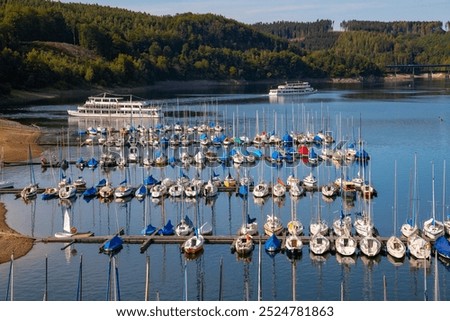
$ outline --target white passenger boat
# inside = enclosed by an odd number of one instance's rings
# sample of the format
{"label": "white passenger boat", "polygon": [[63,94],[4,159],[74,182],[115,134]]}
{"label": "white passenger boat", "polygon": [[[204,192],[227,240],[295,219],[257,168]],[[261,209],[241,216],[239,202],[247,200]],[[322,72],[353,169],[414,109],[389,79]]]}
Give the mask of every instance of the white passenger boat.
{"label": "white passenger boat", "polygon": [[308,82],[302,81],[299,81],[295,82],[287,82],[278,86],[277,88],[270,89],[269,92],[269,96],[275,96],[296,95],[301,95],[315,93],[317,90],[312,87],[311,86]]}
{"label": "white passenger boat", "polygon": [[161,108],[152,104],[151,102],[140,99],[132,95],[125,96],[123,95],[114,95],[106,93],[95,96],[90,96],[83,105],[78,106],[76,110],[68,110],[68,114],[71,116],[84,117],[100,117],[123,118],[129,118],[133,117],[142,118],[156,118],[161,117]]}

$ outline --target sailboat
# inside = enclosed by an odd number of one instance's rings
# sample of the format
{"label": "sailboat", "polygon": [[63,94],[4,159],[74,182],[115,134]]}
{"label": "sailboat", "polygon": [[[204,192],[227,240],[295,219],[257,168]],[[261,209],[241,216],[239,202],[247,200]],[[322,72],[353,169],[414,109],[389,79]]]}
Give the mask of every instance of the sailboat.
{"label": "sailboat", "polygon": [[412,186],[411,207],[411,214],[407,221],[401,227],[401,231],[402,235],[408,238],[414,235],[418,234],[419,230],[417,224],[417,212],[418,208],[417,203],[418,202],[417,195],[417,157],[415,153],[414,162],[414,174]]}
{"label": "sailboat", "polygon": [[254,197],[262,198],[267,196],[268,194],[269,196],[269,187],[267,183],[262,179],[261,179],[258,184],[256,184],[252,192]]}
{"label": "sailboat", "polygon": [[234,243],[234,249],[238,254],[242,256],[246,256],[253,252],[254,246],[254,242],[253,238],[250,234],[246,233],[246,234],[239,235],[236,239]]}
{"label": "sailboat", "polygon": [[316,234],[312,236],[311,237],[309,246],[311,252],[316,255],[321,255],[327,253],[330,249],[330,240],[326,237],[323,235],[319,233]]}
{"label": "sailboat", "polygon": [[425,236],[432,240],[435,240],[440,236],[444,235],[445,231],[444,230],[444,224],[436,219],[435,210],[435,194],[434,187],[435,185],[434,180],[435,182],[434,175],[434,163],[432,163],[432,217],[424,222],[423,225],[423,232]]}
{"label": "sailboat", "polygon": [[258,225],[255,219],[251,219],[248,213],[248,186],[242,184],[239,188],[239,194],[243,199],[244,202],[242,214],[243,218],[243,224],[242,224],[237,237],[234,243],[234,249],[240,256],[245,257],[249,255],[253,251],[254,247],[254,241],[252,235],[256,235],[258,232]]}
{"label": "sailboat", "polygon": [[114,196],[114,190],[115,190],[112,186],[111,182],[109,180],[107,181],[106,181],[105,185],[100,187],[99,190],[99,195],[103,200],[111,198]]}
{"label": "sailboat", "polygon": [[287,223],[288,234],[285,241],[285,246],[287,254],[292,257],[298,256],[301,252],[303,247],[303,243],[299,236],[299,235],[303,234],[303,225],[297,218],[296,211],[296,207],[294,203],[294,199],[291,198],[291,220]]}
{"label": "sailboat", "polygon": [[401,241],[399,237],[396,236],[397,224],[397,168],[397,164],[395,161],[395,175],[394,173],[395,181],[395,185],[394,190],[395,194],[394,199],[394,234],[387,240],[386,247],[388,254],[397,259],[401,259],[405,256],[406,252],[406,245]]}
{"label": "sailboat", "polygon": [[160,235],[173,235],[174,233],[174,228],[173,223],[172,225],[170,218],[165,225],[160,229],[159,229],[157,233]]}
{"label": "sailboat", "polygon": [[446,237],[442,235],[437,238],[433,246],[438,255],[447,260],[450,260],[450,242]]}
{"label": "sailboat", "polygon": [[60,199],[69,199],[75,197],[75,196],[77,192],[76,186],[70,182],[67,184],[66,184],[59,189],[58,194]]}
{"label": "sailboat", "polygon": [[114,191],[114,196],[117,198],[121,199],[132,196],[134,189],[130,184],[128,184],[127,178],[125,178]]}
{"label": "sailboat", "polygon": [[192,222],[188,216],[186,214],[185,217],[181,219],[179,223],[176,225],[175,230],[175,234],[179,236],[186,236],[190,234],[194,231],[194,227]]}
{"label": "sailboat", "polygon": [[243,204],[243,223],[240,228],[239,233],[241,235],[245,235],[247,234],[252,236],[258,234],[258,224],[256,220],[256,218],[251,218],[248,213],[248,186],[242,185],[239,188],[238,195],[242,197],[244,201]]}
{"label": "sailboat", "polygon": [[373,223],[372,224],[371,211],[371,205],[370,201],[367,202],[369,202],[368,206],[367,217],[369,224],[369,225],[373,227],[369,230],[367,230],[367,235],[362,235],[362,237],[359,243],[359,246],[362,253],[369,257],[374,257],[380,253],[382,245],[379,239],[374,236]]}
{"label": "sailboat", "polygon": [[266,241],[264,245],[266,251],[270,253],[274,253],[278,252],[281,248],[281,242],[277,237],[275,234],[272,234]]}
{"label": "sailboat", "polygon": [[309,227],[310,235],[314,235],[319,234],[324,235],[328,235],[329,231],[329,227],[326,221],[321,218],[321,213],[320,200],[318,196],[317,209],[317,220],[310,223]]}
{"label": "sailboat", "polygon": [[273,197],[272,202],[272,211],[271,215],[267,215],[267,218],[264,227],[265,234],[270,236],[273,234],[280,235],[283,230],[283,226],[281,221],[279,217],[275,216],[274,211],[274,204],[275,202]]}
{"label": "sailboat", "polygon": [[294,235],[299,236],[303,234],[304,228],[304,227],[300,220],[298,220],[297,215],[295,200],[291,197],[291,220],[288,222],[287,227],[288,232],[290,235]]}
{"label": "sailboat", "polygon": [[204,238],[200,232],[199,229],[195,229],[195,235],[191,237],[190,237],[183,243],[182,248],[185,254],[196,254],[203,250],[204,242]]}
{"label": "sailboat", "polygon": [[343,256],[351,256],[355,253],[357,246],[357,242],[355,238],[351,235],[349,230],[347,230],[335,240],[335,248],[336,252]]}
{"label": "sailboat", "polygon": [[381,250],[382,245],[380,241],[375,237],[372,235],[368,235],[363,237],[360,241],[359,246],[362,253],[369,257],[373,257],[379,254]]}
{"label": "sailboat", "polygon": [[194,235],[190,237],[183,243],[182,248],[183,252],[188,255],[193,255],[200,254],[201,251],[203,251],[204,244],[205,240],[202,234],[202,228],[198,228],[199,224],[199,214],[197,210],[197,207],[194,208],[196,209],[195,216],[195,226],[198,226],[193,229],[194,231]]}
{"label": "sailboat", "polygon": [[113,255],[118,253],[123,247],[123,239],[118,235],[121,233],[118,233],[106,241],[100,246],[99,251],[101,253],[107,254],[112,256]]}
{"label": "sailboat", "polygon": [[[339,213],[339,217],[334,220],[332,226],[333,231],[337,236],[348,235],[346,234],[351,234],[352,226],[352,219],[350,213],[345,213],[344,210],[344,206],[343,202],[344,202],[345,197],[344,195],[341,199],[341,208]],[[341,189],[342,185],[342,180],[341,178],[340,183],[341,185],[337,189]]]}
{"label": "sailboat", "polygon": [[412,257],[419,260],[424,259],[428,259],[431,254],[431,243],[419,235],[419,230],[417,226],[417,216],[416,209],[418,200],[417,195],[417,167],[416,156],[415,154],[414,163],[414,171],[412,205],[412,217],[406,223],[402,225],[401,230],[402,234],[407,237],[407,249]]}
{"label": "sailboat", "polygon": [[430,257],[431,253],[431,243],[423,238],[417,234],[414,234],[408,238],[407,245],[409,252],[414,258],[419,259],[427,259]]}
{"label": "sailboat", "polygon": [[77,233],[77,229],[75,227],[71,227],[70,222],[70,217],[68,209],[65,209],[63,221],[63,231],[61,232],[56,232],[54,236],[59,238],[70,237]]}
{"label": "sailboat", "polygon": [[287,190],[286,185],[280,178],[278,178],[276,183],[273,186],[273,195],[277,197],[284,197],[286,193]]}
{"label": "sailboat", "polygon": [[35,180],[34,169],[33,171],[32,159],[31,148],[29,145],[29,161],[30,179],[30,183],[21,190],[20,195],[24,201],[34,199],[37,195],[38,185]]}

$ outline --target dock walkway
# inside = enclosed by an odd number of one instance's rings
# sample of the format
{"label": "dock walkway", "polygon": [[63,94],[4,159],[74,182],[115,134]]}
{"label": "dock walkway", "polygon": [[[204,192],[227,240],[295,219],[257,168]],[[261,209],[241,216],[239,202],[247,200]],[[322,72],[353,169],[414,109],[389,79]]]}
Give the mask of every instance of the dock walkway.
{"label": "dock walkway", "polygon": [[[191,236],[163,235],[152,235],[148,236],[142,235],[122,235],[121,237],[125,244],[141,244],[140,251],[143,254],[151,244],[181,244]],[[102,244],[113,236],[112,235],[98,236],[75,236],[69,237],[50,237],[38,239],[35,242],[50,243],[54,243],[56,242],[69,244],[80,243]],[[237,235],[204,235],[205,244],[228,244],[232,245],[235,242]],[[255,243],[265,243],[269,236],[265,235],[254,235],[253,239]],[[310,241],[311,236],[299,236],[303,244],[308,245]],[[282,241],[282,251],[284,248],[286,235],[285,233],[277,237]],[[333,247],[337,236],[331,235],[327,236]],[[390,237],[377,237],[384,246],[389,238]],[[359,244],[361,237],[357,236],[353,236]],[[399,238],[406,244],[407,240],[404,236]]]}

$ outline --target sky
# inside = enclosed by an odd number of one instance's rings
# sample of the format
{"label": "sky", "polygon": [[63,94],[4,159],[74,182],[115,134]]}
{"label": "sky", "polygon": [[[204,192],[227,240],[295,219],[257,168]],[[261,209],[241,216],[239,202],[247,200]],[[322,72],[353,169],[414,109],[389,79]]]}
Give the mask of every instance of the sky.
{"label": "sky", "polygon": [[62,2],[94,3],[107,6],[123,8],[135,11],[145,12],[154,15],[173,15],[186,12],[199,13],[211,13],[219,15],[245,23],[285,21],[308,22],[324,19],[334,20],[334,29],[339,31],[339,24],[345,20],[398,21],[404,20],[409,21],[440,21],[444,23],[450,20],[450,0],[312,0],[284,0],[280,1],[274,0],[150,0],[97,0],[71,1],[63,0]]}

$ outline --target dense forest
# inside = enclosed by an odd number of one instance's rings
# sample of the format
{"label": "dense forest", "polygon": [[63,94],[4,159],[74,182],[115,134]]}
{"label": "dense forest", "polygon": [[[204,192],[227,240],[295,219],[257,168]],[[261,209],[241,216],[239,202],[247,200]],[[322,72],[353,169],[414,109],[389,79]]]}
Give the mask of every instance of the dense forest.
{"label": "dense forest", "polygon": [[395,63],[429,63],[450,64],[450,34],[444,31],[440,22],[398,22],[388,23],[364,21],[341,22],[342,32],[333,31],[333,22],[329,20],[319,20],[315,22],[276,22],[269,24],[260,23],[249,25],[214,14],[196,14],[188,13],[171,16],[158,16],[116,8],[76,3],[63,3],[44,0],[0,0],[0,94],[6,94],[13,88],[31,89],[48,87],[71,88],[82,86],[96,86],[145,85],[161,80],[245,80],[250,81],[310,78],[383,76],[385,65]]}

